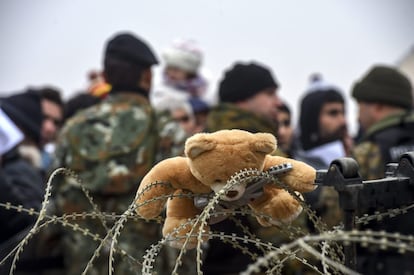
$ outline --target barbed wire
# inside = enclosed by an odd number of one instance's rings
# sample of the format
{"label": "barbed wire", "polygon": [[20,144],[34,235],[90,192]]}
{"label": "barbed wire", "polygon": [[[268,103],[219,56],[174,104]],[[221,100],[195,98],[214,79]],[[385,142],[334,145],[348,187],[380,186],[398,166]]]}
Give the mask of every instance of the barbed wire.
{"label": "barbed wire", "polygon": [[[57,168],[50,176],[47,182],[43,201],[39,212],[32,208],[26,209],[21,205],[13,205],[9,202],[1,202],[0,207],[9,211],[15,211],[17,215],[24,214],[37,217],[34,224],[20,242],[0,261],[0,265],[5,264],[7,260],[12,259],[9,274],[14,274],[22,254],[27,245],[40,232],[51,225],[58,225],[80,233],[97,243],[97,247],[90,259],[82,274],[87,274],[91,269],[95,261],[100,255],[103,248],[109,248],[108,259],[108,274],[112,275],[115,271],[115,254],[121,255],[131,261],[136,267],[140,267],[142,274],[155,274],[155,265],[163,247],[175,241],[182,245],[170,274],[179,274],[179,269],[183,262],[183,257],[189,251],[188,246],[195,242],[196,259],[194,264],[197,274],[202,274],[203,254],[206,249],[202,246],[210,239],[217,239],[248,255],[253,261],[242,274],[253,274],[263,270],[269,274],[282,274],[284,266],[291,261],[296,261],[318,274],[359,274],[344,264],[345,257],[343,248],[354,243],[364,247],[376,247],[380,250],[393,250],[402,254],[414,251],[414,237],[395,233],[379,232],[367,230],[363,231],[354,230],[345,232],[340,224],[330,230],[319,216],[304,200],[302,196],[271,174],[253,169],[245,169],[232,176],[222,190],[213,195],[200,214],[184,223],[149,247],[142,258],[138,259],[131,255],[119,245],[118,240],[127,221],[143,221],[160,225],[166,220],[162,215],[153,219],[147,219],[137,216],[136,209],[142,206],[158,200],[165,201],[172,198],[194,198],[197,194],[185,193],[160,196],[146,201],[141,204],[135,204],[136,199],[142,194],[138,194],[123,213],[108,213],[100,210],[98,205],[94,201],[94,195],[89,192],[75,173],[65,168]],[[247,216],[257,218],[271,219],[271,217],[258,213],[247,207],[241,207],[230,211],[221,211],[217,206],[223,196],[237,184],[247,184],[264,179],[269,184],[274,184],[279,188],[283,188],[299,202],[306,216],[316,229],[316,233],[310,234],[303,228],[288,224],[278,224],[273,227],[288,236],[288,240],[283,244],[266,241],[256,235],[238,219],[237,215]],[[48,213],[48,207],[51,202],[53,187],[52,181],[60,174],[70,177],[82,191],[92,208],[92,212],[68,213],[58,216]],[[210,231],[209,226],[209,221],[212,217],[225,215],[234,222],[235,226],[241,230],[243,236]],[[356,218],[355,223],[359,225],[382,220],[404,214],[414,208],[414,204],[403,207],[392,209]],[[93,233],[90,228],[83,228],[75,222],[79,219],[91,219],[99,221],[107,234]],[[153,188],[161,186],[172,188],[168,182],[155,182],[142,191],[147,193]],[[186,228],[192,228],[185,236],[181,236],[177,233]],[[250,250],[248,245],[253,245],[257,250]]]}

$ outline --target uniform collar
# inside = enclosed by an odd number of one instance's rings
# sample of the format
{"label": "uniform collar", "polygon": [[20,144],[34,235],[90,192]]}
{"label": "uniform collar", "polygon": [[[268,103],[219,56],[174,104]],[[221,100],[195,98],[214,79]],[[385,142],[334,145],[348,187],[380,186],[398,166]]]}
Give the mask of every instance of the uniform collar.
{"label": "uniform collar", "polygon": [[111,88],[110,94],[125,93],[131,93],[138,94],[145,97],[146,98],[148,98],[149,94],[149,91],[146,90],[139,87],[131,87],[115,86]]}

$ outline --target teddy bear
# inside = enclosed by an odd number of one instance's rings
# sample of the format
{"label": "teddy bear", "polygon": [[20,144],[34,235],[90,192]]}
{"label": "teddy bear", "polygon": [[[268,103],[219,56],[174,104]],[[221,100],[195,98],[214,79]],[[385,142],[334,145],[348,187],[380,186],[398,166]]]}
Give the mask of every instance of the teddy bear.
{"label": "teddy bear", "polygon": [[[198,234],[200,224],[192,224],[188,221],[201,213],[202,209],[197,208],[191,195],[219,193],[230,179],[238,172],[248,169],[254,169],[260,171],[266,171],[272,167],[287,163],[291,163],[291,170],[278,176],[278,179],[295,192],[302,193],[314,190],[316,173],[315,169],[303,162],[284,157],[271,155],[277,149],[277,142],[274,135],[267,133],[251,133],[243,130],[234,129],[230,130],[222,130],[211,133],[196,133],[185,141],[184,156],[172,157],[159,162],[145,175],[138,189],[135,202],[137,215],[147,219],[158,217],[166,208],[166,216],[162,230],[163,236],[170,240],[168,244],[179,249],[185,244],[187,249],[195,248],[198,239],[192,234]],[[302,211],[300,203],[285,189],[273,183],[265,183],[262,192],[258,197],[248,202],[248,206],[253,210],[260,225],[265,226],[279,225],[283,223],[288,223],[295,219]],[[229,203],[240,199],[246,189],[246,184],[239,184],[221,193],[220,199]],[[203,233],[209,233],[209,225],[203,225]]]}

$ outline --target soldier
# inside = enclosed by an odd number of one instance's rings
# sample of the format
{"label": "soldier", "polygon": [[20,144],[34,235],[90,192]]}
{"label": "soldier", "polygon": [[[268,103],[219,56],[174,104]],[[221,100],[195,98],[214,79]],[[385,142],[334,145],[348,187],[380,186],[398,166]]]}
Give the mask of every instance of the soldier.
{"label": "soldier", "polygon": [[246,130],[254,133],[259,132],[268,132],[277,135],[277,124],[275,119],[280,100],[276,93],[279,86],[269,69],[259,64],[254,63],[235,63],[233,67],[226,72],[219,86],[219,104],[211,109],[207,119],[207,130],[211,132],[222,129],[230,129],[234,128]]}
{"label": "soldier", "polygon": [[[56,151],[56,161],[54,167],[65,167],[74,171],[79,177],[80,183],[68,177],[63,180],[57,180],[55,200],[57,215],[87,212],[96,211],[80,187],[84,187],[92,198],[93,202],[102,213],[117,215],[124,213],[132,202],[141,179],[157,160],[170,156],[170,152],[165,145],[160,151],[159,144],[166,144],[159,135],[168,121],[158,117],[148,100],[152,77],[151,67],[159,62],[150,47],[142,40],[130,33],[118,33],[107,42],[104,57],[104,77],[112,88],[107,97],[99,103],[77,113],[66,123],[61,133]],[[114,217],[101,216],[68,220],[80,228],[65,227],[63,246],[66,274],[81,274],[94,254],[100,242],[114,225]],[[153,222],[129,219],[122,229],[116,243],[113,263],[115,274],[140,274],[145,250],[160,240],[159,225]],[[109,254],[111,237],[108,242],[104,243],[96,258],[88,269],[91,274],[107,274],[110,259]],[[96,240],[90,235],[81,230],[98,235],[100,239]],[[163,138],[168,138],[169,131]]]}
{"label": "soldier", "polygon": [[[239,62],[226,72],[219,85],[219,104],[211,109],[207,119],[207,130],[211,132],[223,129],[241,129],[255,133],[260,132],[268,132],[277,135],[277,123],[275,119],[277,108],[281,102],[277,94],[277,90],[279,85],[269,69],[263,65],[254,62],[250,63],[243,63]],[[246,269],[253,260],[249,255],[245,254],[239,249],[233,248],[231,244],[226,243],[218,239],[210,239],[206,253],[206,257],[203,263],[203,270],[204,274],[237,274]],[[243,226],[247,227],[249,231],[265,239],[274,241],[276,245],[286,240],[288,238],[278,230],[273,227],[269,228],[261,228],[253,218],[240,215],[234,217],[239,220]],[[242,229],[231,220],[227,219],[211,226],[212,230],[229,234],[235,234],[239,236],[244,236]],[[251,253],[261,253],[252,245],[246,245]],[[285,156],[279,149],[276,154]],[[296,221],[304,221],[304,219],[300,218]]]}
{"label": "soldier", "polygon": [[[384,178],[385,174],[385,165],[390,162],[398,162],[399,157],[402,153],[414,150],[414,115],[412,111],[413,102],[412,87],[409,79],[395,68],[381,65],[377,65],[371,68],[364,77],[353,86],[352,95],[358,102],[360,126],[363,134],[360,141],[353,150],[352,155],[358,163],[360,173],[364,180]],[[358,270],[365,274],[412,274],[414,267],[412,261],[413,253],[400,254],[392,251],[372,251],[368,248],[360,251],[357,257]],[[379,222],[371,222],[365,226],[360,226],[364,229],[369,229],[378,231],[383,230],[389,232],[413,235],[414,227],[411,221],[414,217],[414,212],[410,212]]]}
{"label": "soldier", "polygon": [[414,130],[411,128],[414,124],[414,116],[412,112],[413,100],[411,84],[407,77],[397,70],[391,67],[381,66],[375,66],[367,73],[368,74],[353,86],[352,95],[357,101],[359,110],[359,122],[363,133],[358,145],[353,149],[353,155],[360,165],[360,173],[364,179],[377,179],[385,176],[385,165],[390,162],[398,162],[399,157],[402,153],[414,150]]}

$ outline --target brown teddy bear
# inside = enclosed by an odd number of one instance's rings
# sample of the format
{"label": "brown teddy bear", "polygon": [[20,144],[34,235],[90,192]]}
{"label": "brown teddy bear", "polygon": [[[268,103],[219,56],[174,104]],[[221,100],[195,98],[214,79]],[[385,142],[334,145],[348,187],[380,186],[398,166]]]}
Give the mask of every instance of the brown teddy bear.
{"label": "brown teddy bear", "polygon": [[[163,235],[167,237],[171,246],[181,248],[187,239],[186,248],[194,248],[197,243],[197,237],[185,238],[189,232],[193,236],[199,233],[200,223],[192,224],[188,222],[202,212],[194,203],[194,199],[189,195],[207,194],[220,192],[220,199],[228,203],[239,200],[246,189],[246,184],[235,184],[223,192],[223,188],[226,184],[236,173],[248,169],[255,169],[259,171],[265,171],[274,166],[289,163],[293,166],[290,171],[280,175],[278,179],[293,190],[301,193],[311,191],[315,189],[314,183],[316,172],[312,167],[302,162],[287,158],[269,155],[276,150],[276,139],[273,135],[266,133],[258,133],[254,134],[245,130],[223,130],[212,133],[198,133],[187,139],[185,146],[185,157],[176,157],[163,160],[153,167],[143,179],[137,192],[136,201],[136,210],[139,215],[145,218],[155,218],[163,211],[167,198],[166,217],[163,228]],[[264,185],[261,195],[248,203],[254,212],[259,223],[264,226],[290,222],[298,216],[302,210],[301,204],[285,190],[270,182]],[[204,233],[208,233],[209,227],[203,224]]]}

